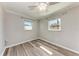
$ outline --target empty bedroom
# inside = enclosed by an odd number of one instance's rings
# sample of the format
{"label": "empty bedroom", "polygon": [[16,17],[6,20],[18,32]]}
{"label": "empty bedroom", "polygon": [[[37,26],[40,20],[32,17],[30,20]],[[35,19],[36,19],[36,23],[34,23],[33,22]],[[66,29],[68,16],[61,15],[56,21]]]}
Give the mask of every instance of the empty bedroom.
{"label": "empty bedroom", "polygon": [[79,2],[0,2],[0,56],[79,56]]}

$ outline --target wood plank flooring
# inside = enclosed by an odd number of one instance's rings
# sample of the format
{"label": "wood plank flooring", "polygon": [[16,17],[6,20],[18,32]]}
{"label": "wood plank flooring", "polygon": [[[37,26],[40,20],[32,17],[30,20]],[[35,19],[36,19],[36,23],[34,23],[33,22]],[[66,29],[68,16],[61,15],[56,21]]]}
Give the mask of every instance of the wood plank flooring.
{"label": "wood plank flooring", "polygon": [[79,54],[72,52],[57,46],[49,43],[45,41],[38,39],[36,40],[35,40],[21,44],[13,47],[7,48],[4,54],[4,56],[79,56]]}

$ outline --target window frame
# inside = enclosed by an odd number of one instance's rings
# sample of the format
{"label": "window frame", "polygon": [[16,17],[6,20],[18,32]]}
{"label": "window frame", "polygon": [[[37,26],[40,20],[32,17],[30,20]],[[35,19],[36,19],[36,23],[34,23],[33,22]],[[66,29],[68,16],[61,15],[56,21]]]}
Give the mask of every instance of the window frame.
{"label": "window frame", "polygon": [[[31,31],[33,28],[32,20],[26,19],[25,18],[24,22],[24,30],[29,31]],[[25,22],[30,22],[31,23],[30,27],[31,25],[31,29],[26,29],[25,27],[27,27],[27,24],[26,26]]]}
{"label": "window frame", "polygon": [[[51,31],[61,31],[61,19],[60,18],[57,18],[50,20],[48,20],[48,30]],[[54,21],[53,23],[54,25],[54,22],[55,24],[55,20],[57,20],[58,25],[57,23],[56,25],[58,26],[58,29],[55,29],[53,26],[51,30],[50,25],[50,23],[51,21]]]}

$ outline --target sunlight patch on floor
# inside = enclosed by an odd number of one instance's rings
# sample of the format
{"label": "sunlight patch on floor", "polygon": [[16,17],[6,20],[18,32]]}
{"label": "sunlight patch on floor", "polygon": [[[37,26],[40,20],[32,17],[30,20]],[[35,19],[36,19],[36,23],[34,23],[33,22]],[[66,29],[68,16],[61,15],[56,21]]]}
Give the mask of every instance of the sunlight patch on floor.
{"label": "sunlight patch on floor", "polygon": [[46,47],[41,46],[39,47],[48,53],[48,54],[52,55],[53,53],[45,48]]}

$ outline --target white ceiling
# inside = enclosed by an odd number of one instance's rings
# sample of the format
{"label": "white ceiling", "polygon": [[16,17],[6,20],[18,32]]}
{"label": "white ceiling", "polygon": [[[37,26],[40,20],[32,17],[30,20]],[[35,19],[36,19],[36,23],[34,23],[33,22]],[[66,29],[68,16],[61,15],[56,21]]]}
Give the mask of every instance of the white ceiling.
{"label": "white ceiling", "polygon": [[[28,16],[28,18],[35,19],[36,19],[44,17],[48,15],[50,15],[60,10],[68,7],[69,8],[70,7],[77,6],[79,3],[63,2],[62,2],[54,4],[52,2],[52,4],[48,6],[46,11],[41,11],[37,8],[34,7],[38,5],[38,2],[4,2],[6,3],[2,3],[4,9],[6,10],[13,11],[13,12],[21,14],[25,16]],[[54,3],[55,3],[55,2],[54,1]]]}

